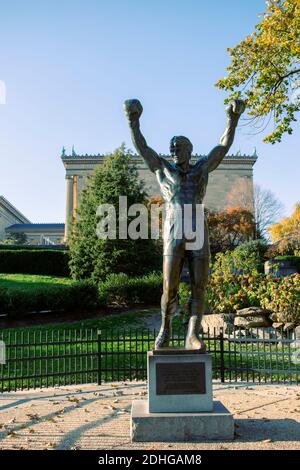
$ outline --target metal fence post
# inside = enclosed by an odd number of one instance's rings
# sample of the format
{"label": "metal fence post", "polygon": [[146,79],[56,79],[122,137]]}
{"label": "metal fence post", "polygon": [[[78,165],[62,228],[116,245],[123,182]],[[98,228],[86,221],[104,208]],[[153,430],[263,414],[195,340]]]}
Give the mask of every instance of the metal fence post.
{"label": "metal fence post", "polygon": [[[44,386],[85,383],[96,383],[100,385],[108,381],[133,380],[137,378],[146,378],[146,351],[152,348],[155,335],[149,330],[144,334],[143,330],[116,332],[92,328],[90,339],[87,330],[53,330],[44,333],[40,330],[21,332],[9,332],[0,334],[0,392]],[[261,335],[244,337],[239,326],[229,333],[221,327],[218,333],[214,327],[214,336],[208,330],[206,344],[213,357],[214,371],[221,383],[242,380],[246,377],[254,383],[258,380],[267,383],[299,383],[300,361],[299,345],[300,341],[294,333],[278,332],[272,329],[263,330]],[[172,339],[173,344],[181,344],[184,340],[179,331]],[[4,349],[6,345],[6,364],[1,364],[4,360]]]}
{"label": "metal fence post", "polygon": [[98,385],[101,385],[102,381],[101,361],[101,330],[97,330],[97,351],[98,369],[98,382],[97,380]]}
{"label": "metal fence post", "polygon": [[0,364],[5,365],[6,361],[6,349],[5,344],[3,340],[0,340]]}
{"label": "metal fence post", "polygon": [[223,329],[221,326],[220,331],[220,369],[221,383],[224,383],[225,381],[225,373],[224,354],[224,340]]}

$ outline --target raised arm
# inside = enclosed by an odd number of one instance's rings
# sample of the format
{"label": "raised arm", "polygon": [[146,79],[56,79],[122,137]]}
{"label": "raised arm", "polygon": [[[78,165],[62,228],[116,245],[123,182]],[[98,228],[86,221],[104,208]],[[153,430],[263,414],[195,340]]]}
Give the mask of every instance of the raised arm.
{"label": "raised arm", "polygon": [[208,171],[210,172],[216,169],[223,159],[227,153],[233,142],[236,128],[241,115],[245,109],[245,103],[241,100],[232,100],[226,108],[227,118],[227,125],[223,135],[220,140],[220,144],[212,149],[207,158]]}
{"label": "raised arm", "polygon": [[140,124],[139,120],[143,110],[142,106],[139,100],[135,99],[126,100],[124,104],[124,109],[128,119],[129,125],[131,130],[132,138],[133,143],[138,153],[145,161],[151,171],[153,172],[161,168],[162,164],[162,158],[152,149],[148,146],[146,141],[140,130]]}

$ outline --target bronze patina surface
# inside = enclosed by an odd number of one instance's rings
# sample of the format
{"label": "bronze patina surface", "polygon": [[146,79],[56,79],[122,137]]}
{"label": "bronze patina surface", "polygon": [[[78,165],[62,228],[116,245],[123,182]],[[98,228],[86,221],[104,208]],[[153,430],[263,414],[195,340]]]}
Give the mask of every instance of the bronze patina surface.
{"label": "bronze patina surface", "polygon": [[[214,147],[206,157],[200,157],[195,165],[190,164],[193,146],[189,139],[183,136],[174,136],[170,142],[170,150],[174,163],[170,163],[149,147],[140,129],[140,119],[143,109],[139,100],[131,99],[124,102],[124,107],[131,130],[133,143],[138,153],[144,160],[151,171],[155,173],[166,208],[165,231],[163,257],[163,293],[161,301],[162,324],[155,343],[155,348],[160,349],[168,347],[172,331],[172,320],[177,307],[179,282],[184,260],[187,258],[191,284],[191,297],[189,301],[190,316],[185,345],[186,349],[196,349],[205,353],[205,345],[199,336],[201,321],[204,311],[204,301],[205,291],[208,279],[210,250],[209,245],[208,227],[205,218],[202,227],[203,246],[196,249],[187,249],[187,243],[191,241],[184,233],[179,237],[174,232],[174,220],[178,220],[178,212],[181,217],[185,217],[183,208],[189,204],[192,208],[192,213],[196,214],[197,205],[202,204],[205,195],[209,174],[217,168],[233,143],[235,131],[239,119],[245,108],[244,102],[240,100],[234,100],[226,107],[227,119],[227,125],[218,145]],[[192,220],[193,230],[196,225],[194,214]],[[180,221],[184,224],[184,220]]]}

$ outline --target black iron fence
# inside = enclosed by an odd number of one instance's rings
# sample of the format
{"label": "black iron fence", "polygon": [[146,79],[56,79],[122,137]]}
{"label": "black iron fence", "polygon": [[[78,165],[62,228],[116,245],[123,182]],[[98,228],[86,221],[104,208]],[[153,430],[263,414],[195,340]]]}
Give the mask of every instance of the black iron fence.
{"label": "black iron fence", "polygon": [[[235,328],[229,333],[224,333],[222,329],[214,330],[203,335],[208,351],[212,354],[213,364],[213,378],[218,379],[222,382],[244,381],[248,382],[293,383],[299,383],[300,371],[300,341],[297,341],[294,331],[287,332],[270,329],[252,329],[246,331],[240,328]],[[101,357],[99,373],[99,382],[127,380],[145,380],[147,376],[147,351],[153,349],[155,336],[155,331],[135,332],[137,331],[113,332],[103,331],[99,339],[100,343]],[[179,348],[184,347],[185,336],[183,331],[173,334],[171,345]]]}
{"label": "black iron fence", "polygon": [[20,389],[56,386],[97,382],[99,371],[99,345],[97,330],[93,329],[82,329],[78,330],[44,330],[3,332],[0,339],[5,346],[5,363],[0,366],[0,392]]}
{"label": "black iron fence", "polygon": [[[6,362],[0,365],[0,392],[30,388],[118,381],[147,380],[147,351],[153,349],[156,332],[152,330],[134,330],[112,331],[92,329],[48,330],[38,330],[16,331],[12,332],[4,330],[0,335],[0,362]],[[225,382],[238,382],[236,381],[275,383],[299,383],[300,367],[300,343],[295,336],[295,332],[279,332],[271,329],[249,330],[235,329],[228,334],[221,329],[204,334],[203,338],[213,359],[213,378]],[[184,331],[174,332],[171,345],[179,348],[184,346]]]}

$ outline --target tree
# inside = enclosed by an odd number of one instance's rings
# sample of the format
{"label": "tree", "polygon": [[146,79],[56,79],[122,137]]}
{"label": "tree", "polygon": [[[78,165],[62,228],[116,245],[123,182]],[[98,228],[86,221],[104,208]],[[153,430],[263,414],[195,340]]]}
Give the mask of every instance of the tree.
{"label": "tree", "polygon": [[226,205],[227,208],[240,207],[249,211],[254,212],[254,195],[253,186],[252,182],[244,178],[240,177],[235,182],[227,196]]}
{"label": "tree", "polygon": [[234,98],[242,98],[246,100],[249,114],[253,125],[263,130],[267,127],[270,119],[274,119],[274,130],[263,139],[270,143],[280,142],[284,133],[292,134],[292,125],[300,108],[300,2],[296,0],[269,0],[261,22],[255,26],[255,31],[249,35],[232,49],[227,49],[231,57],[231,62],[228,68],[228,76],[219,80],[215,86],[231,92],[226,102]]}
{"label": "tree", "polygon": [[254,185],[254,215],[256,230],[255,234],[255,238],[262,238],[268,234],[268,227],[275,222],[276,222],[282,213],[283,209],[283,205],[276,197],[273,192],[258,185]]}
{"label": "tree", "polygon": [[293,212],[290,217],[283,218],[280,222],[273,225],[269,227],[269,232],[271,236],[272,242],[277,245],[278,252],[285,254],[298,254],[300,251],[300,203],[297,203]]}
{"label": "tree", "polygon": [[137,169],[132,159],[132,155],[123,145],[112,154],[107,157],[102,165],[97,168],[89,180],[87,188],[83,191],[81,201],[79,206],[77,219],[70,242],[70,253],[71,257],[70,266],[73,277],[77,279],[90,278],[95,281],[104,280],[109,274],[122,272],[131,275],[139,275],[159,267],[160,260],[156,248],[155,242],[149,238],[133,240],[129,238],[120,239],[117,232],[116,239],[108,239],[99,238],[96,232],[101,216],[97,215],[97,210],[100,204],[112,204],[116,211],[117,229],[121,216],[126,224],[133,219],[119,212],[119,196],[127,196],[128,209],[134,203],[146,204],[146,194],[143,186],[143,182],[139,180]]}
{"label": "tree", "polygon": [[228,208],[223,211],[216,213],[218,212],[208,211],[208,222],[210,237],[210,241],[212,256],[219,252],[224,252],[228,250],[232,250],[242,243],[243,243],[252,239],[255,226],[252,212],[246,209],[238,207],[233,208]]}
{"label": "tree", "polygon": [[268,227],[276,222],[277,222],[283,211],[283,205],[270,190],[263,188],[256,184],[253,186],[251,182],[246,180],[243,178],[239,178],[227,197],[227,207],[234,207],[238,206],[244,209],[251,211],[254,215],[255,227],[254,238],[257,239],[264,237],[268,234]]}
{"label": "tree", "polygon": [[28,239],[27,235],[23,232],[18,232],[14,233],[11,233],[4,242],[4,244],[20,245],[24,245],[28,244]]}

